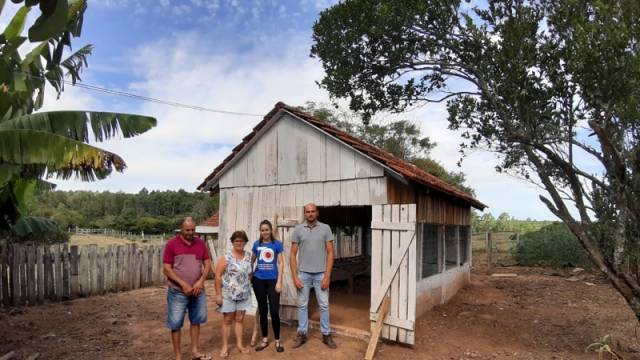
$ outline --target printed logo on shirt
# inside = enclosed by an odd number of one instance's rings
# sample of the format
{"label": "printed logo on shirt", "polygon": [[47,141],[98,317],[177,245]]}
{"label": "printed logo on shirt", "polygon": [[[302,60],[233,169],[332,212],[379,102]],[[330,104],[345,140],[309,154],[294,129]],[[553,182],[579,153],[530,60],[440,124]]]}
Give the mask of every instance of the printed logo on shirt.
{"label": "printed logo on shirt", "polygon": [[271,248],[267,247],[258,247],[258,249],[257,249],[260,254],[260,260],[265,261],[263,262],[269,263],[273,262],[274,258],[274,252]]}

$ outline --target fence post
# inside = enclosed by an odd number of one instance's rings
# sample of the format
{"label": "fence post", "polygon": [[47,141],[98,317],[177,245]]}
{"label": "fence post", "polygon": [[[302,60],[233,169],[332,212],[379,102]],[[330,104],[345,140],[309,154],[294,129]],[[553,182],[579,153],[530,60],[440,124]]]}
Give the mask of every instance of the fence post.
{"label": "fence post", "polygon": [[28,305],[34,305],[37,299],[37,295],[36,290],[37,290],[36,279],[36,248],[34,245],[30,245],[25,249],[27,250],[26,263],[25,265],[26,269],[26,278],[27,290],[26,294],[28,297]]}
{"label": "fence post", "polygon": [[77,297],[79,292],[79,249],[77,245],[74,245],[70,247],[69,263],[70,261],[70,276],[69,293],[69,297],[72,299]]}
{"label": "fence post", "polygon": [[492,253],[493,249],[492,242],[492,236],[491,232],[487,232],[486,234],[487,254],[487,272],[490,273],[492,272]]}
{"label": "fence post", "polygon": [[2,287],[2,303],[5,308],[11,306],[10,291],[9,287],[10,285],[9,272],[10,262],[9,258],[10,254],[10,247],[6,246],[0,246],[0,284]]}

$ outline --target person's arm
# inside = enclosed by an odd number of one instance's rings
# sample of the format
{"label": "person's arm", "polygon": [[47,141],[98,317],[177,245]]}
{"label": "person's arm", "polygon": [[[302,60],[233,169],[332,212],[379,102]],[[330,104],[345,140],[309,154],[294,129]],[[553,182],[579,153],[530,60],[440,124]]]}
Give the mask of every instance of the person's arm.
{"label": "person's arm", "polygon": [[206,279],[211,270],[212,265],[210,259],[205,259],[204,262],[204,267],[202,275],[194,285],[193,288],[193,295],[195,296],[199,296],[202,291],[204,290],[205,284]]}
{"label": "person's arm", "polygon": [[328,289],[330,285],[332,269],[333,269],[334,259],[333,235],[329,231],[329,233],[327,236],[326,245],[327,256],[326,263],[326,268],[321,285],[322,290]]}
{"label": "person's arm", "polygon": [[282,289],[283,270],[284,268],[284,258],[282,252],[279,252],[277,258],[277,265],[278,275],[275,289],[277,293],[280,293]]}
{"label": "person's arm", "polygon": [[167,263],[163,263],[163,273],[172,281],[177,284],[181,287],[183,293],[188,296],[192,295],[193,289],[190,285],[178,276],[174,271],[171,264]]}
{"label": "person's arm", "polygon": [[298,271],[297,269],[298,265],[297,258],[298,250],[299,248],[298,243],[292,243],[291,247],[290,258],[290,265],[292,277],[295,286],[299,289],[301,289],[304,285],[298,276]]}
{"label": "person's arm", "polygon": [[222,304],[221,290],[222,286],[222,277],[226,264],[226,260],[224,256],[221,256],[218,261],[215,271],[215,301],[220,307]]}

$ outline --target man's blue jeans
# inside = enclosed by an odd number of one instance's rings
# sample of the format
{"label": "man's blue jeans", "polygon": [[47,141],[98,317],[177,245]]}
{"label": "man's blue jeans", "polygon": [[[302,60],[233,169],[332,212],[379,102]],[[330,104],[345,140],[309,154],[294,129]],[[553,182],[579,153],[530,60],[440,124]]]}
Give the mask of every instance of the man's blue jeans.
{"label": "man's blue jeans", "polygon": [[315,273],[301,272],[300,271],[299,276],[304,285],[302,289],[298,289],[298,333],[308,334],[308,305],[311,288],[315,288],[315,294],[320,311],[320,317],[321,331],[323,335],[330,335],[330,327],[329,302],[329,289],[323,290],[321,289],[321,285],[324,274],[324,272]]}

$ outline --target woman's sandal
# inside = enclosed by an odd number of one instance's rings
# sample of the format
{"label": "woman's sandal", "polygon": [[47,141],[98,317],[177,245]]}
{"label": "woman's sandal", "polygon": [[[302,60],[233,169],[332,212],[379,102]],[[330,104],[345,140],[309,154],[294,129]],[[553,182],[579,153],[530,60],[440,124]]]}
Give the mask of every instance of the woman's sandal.
{"label": "woman's sandal", "polygon": [[213,358],[210,355],[206,354],[202,354],[197,356],[192,356],[192,360],[210,360]]}
{"label": "woman's sandal", "polygon": [[255,351],[261,351],[270,345],[268,341],[262,340],[262,341],[259,345],[255,347]]}
{"label": "woman's sandal", "polygon": [[276,340],[275,343],[275,347],[277,352],[282,353],[280,352],[284,352],[285,348],[281,346],[281,344],[279,340]]}
{"label": "woman's sandal", "polygon": [[226,351],[222,351],[222,349],[219,353],[219,357],[222,358],[228,358],[229,354],[228,350]]}

